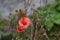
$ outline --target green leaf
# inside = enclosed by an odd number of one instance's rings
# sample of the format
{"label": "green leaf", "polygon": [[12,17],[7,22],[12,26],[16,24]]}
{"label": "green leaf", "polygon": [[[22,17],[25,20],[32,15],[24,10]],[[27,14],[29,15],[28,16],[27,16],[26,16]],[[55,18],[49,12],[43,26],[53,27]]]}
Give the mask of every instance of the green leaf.
{"label": "green leaf", "polygon": [[45,21],[45,25],[48,30],[52,30],[51,29],[53,26],[53,22],[49,21]]}
{"label": "green leaf", "polygon": [[46,30],[47,28],[49,32],[53,26],[53,25],[54,24],[50,23],[46,25]]}
{"label": "green leaf", "polygon": [[55,18],[54,23],[59,24],[60,24],[60,19],[56,19]]}

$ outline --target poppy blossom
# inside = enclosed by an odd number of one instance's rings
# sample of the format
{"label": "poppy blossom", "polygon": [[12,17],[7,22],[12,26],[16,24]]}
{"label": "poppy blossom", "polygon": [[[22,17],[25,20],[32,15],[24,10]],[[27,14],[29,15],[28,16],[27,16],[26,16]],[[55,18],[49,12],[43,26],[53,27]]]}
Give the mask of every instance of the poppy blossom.
{"label": "poppy blossom", "polygon": [[22,26],[24,28],[22,29],[27,29],[30,24],[30,19],[26,17],[24,17],[20,19],[19,22],[19,26]]}
{"label": "poppy blossom", "polygon": [[17,29],[18,32],[24,32],[24,29],[22,27],[18,26]]}

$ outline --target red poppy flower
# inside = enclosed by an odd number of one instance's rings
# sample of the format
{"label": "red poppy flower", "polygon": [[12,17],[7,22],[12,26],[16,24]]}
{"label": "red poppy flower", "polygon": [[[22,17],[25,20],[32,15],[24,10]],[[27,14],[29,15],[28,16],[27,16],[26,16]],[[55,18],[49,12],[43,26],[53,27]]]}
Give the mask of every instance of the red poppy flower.
{"label": "red poppy flower", "polygon": [[27,29],[30,24],[30,19],[26,17],[22,18],[19,20],[19,26],[22,26],[24,28],[22,29]]}
{"label": "red poppy flower", "polygon": [[18,26],[17,29],[18,32],[24,32],[24,29],[22,27]]}

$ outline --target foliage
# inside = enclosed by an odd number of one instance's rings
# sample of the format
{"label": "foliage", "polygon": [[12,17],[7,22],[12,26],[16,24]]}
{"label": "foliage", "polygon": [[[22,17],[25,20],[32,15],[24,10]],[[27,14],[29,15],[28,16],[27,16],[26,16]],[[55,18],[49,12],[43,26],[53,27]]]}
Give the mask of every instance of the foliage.
{"label": "foliage", "polygon": [[[34,12],[31,16],[30,14],[30,18],[33,19],[33,16],[38,24],[36,25],[38,26],[37,29],[41,28],[41,25],[44,25],[45,30],[46,28],[47,34],[50,40],[60,40],[59,39],[59,36],[56,35],[59,35],[60,31],[59,33],[60,29],[60,0],[56,0],[56,3],[52,4],[48,4],[43,8],[39,8],[36,10]],[[38,29],[39,32],[38,35],[40,39],[42,40],[40,37],[44,36],[41,34],[43,36],[39,36],[41,32],[42,33],[41,31],[42,31],[43,30],[39,31]],[[37,12],[36,13],[36,11],[37,11]],[[39,20],[38,21],[38,19],[39,19]],[[43,32],[43,33],[44,33],[45,32]],[[58,38],[57,38],[57,37],[58,37]],[[55,39],[55,38],[56,38],[56,39]]]}
{"label": "foliage", "polygon": [[[59,7],[60,9],[60,5],[58,4],[53,5],[51,4],[46,4],[48,5],[44,8],[38,8],[38,10],[41,16],[42,15],[43,16],[43,20],[44,22],[43,23],[46,27],[49,31],[54,25],[54,22],[56,24],[60,24],[60,12]],[[58,5],[59,5],[58,7],[57,5]]]}

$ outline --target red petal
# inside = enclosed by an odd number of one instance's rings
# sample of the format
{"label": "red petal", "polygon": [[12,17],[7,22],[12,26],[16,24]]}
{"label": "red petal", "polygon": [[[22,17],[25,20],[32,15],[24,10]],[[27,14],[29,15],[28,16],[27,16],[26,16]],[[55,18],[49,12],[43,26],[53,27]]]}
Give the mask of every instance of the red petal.
{"label": "red petal", "polygon": [[26,17],[22,18],[19,20],[19,24],[21,27],[22,25],[24,29],[27,29],[30,24],[30,19]]}
{"label": "red petal", "polygon": [[24,32],[24,29],[22,27],[18,26],[17,29],[18,32]]}

